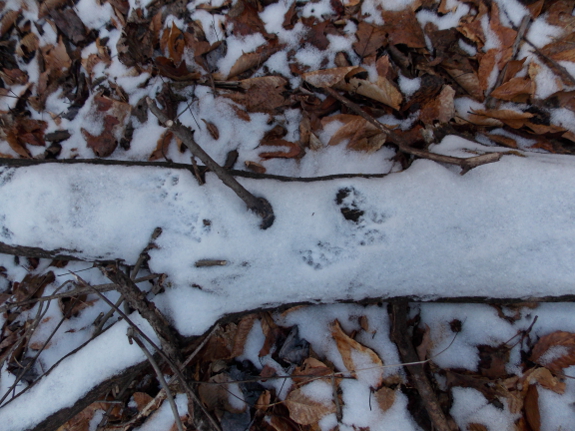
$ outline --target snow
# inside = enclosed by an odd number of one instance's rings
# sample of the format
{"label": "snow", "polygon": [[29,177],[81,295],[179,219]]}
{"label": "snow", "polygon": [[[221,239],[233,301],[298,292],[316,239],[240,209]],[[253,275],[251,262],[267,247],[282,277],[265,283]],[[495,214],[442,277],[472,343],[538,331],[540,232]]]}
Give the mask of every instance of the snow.
{"label": "snow", "polygon": [[[371,385],[379,376],[405,378],[396,347],[389,339],[386,305],[366,307],[333,302],[408,295],[425,300],[448,296],[509,298],[572,294],[575,271],[575,160],[567,156],[525,152],[535,141],[498,128],[489,132],[516,139],[521,150],[510,153],[479,136],[488,147],[452,135],[430,148],[437,153],[466,158],[485,151],[505,153],[499,162],[479,167],[461,176],[458,168],[420,159],[402,173],[390,146],[369,155],[326,144],[342,124],[334,121],[317,134],[324,147],[307,153],[303,160],[266,160],[267,172],[296,178],[353,173],[391,175],[381,178],[343,178],[305,183],[237,178],[247,189],[270,200],[277,217],[273,226],[263,232],[258,217],[211,173],[202,187],[186,169],[56,164],[19,168],[0,167],[0,242],[62,250],[90,261],[116,259],[133,265],[157,226],[164,230],[150,254],[149,271],[167,274],[166,291],[154,297],[154,302],[183,336],[201,335],[222,315],[294,302],[322,303],[311,311],[305,308],[274,317],[283,326],[298,325],[300,336],[311,343],[316,354],[332,363],[341,373],[357,372],[358,380],[342,379],[343,418],[340,424],[333,413],[320,420],[320,428],[419,430],[407,410],[408,398],[397,389],[393,405],[385,412],[376,403]],[[65,320],[38,361],[42,369],[56,368],[29,390],[0,408],[1,429],[19,431],[70,405],[98,383],[146,359],[138,347],[127,342],[127,322],[111,319],[107,330],[92,341],[94,319],[109,308],[99,300],[79,317]],[[542,304],[535,310],[523,309],[513,324],[489,305],[420,304],[411,308],[434,335],[429,354],[438,367],[478,370],[477,345],[500,346],[528,329],[538,315],[530,336],[532,340],[558,330],[575,332],[573,304]],[[239,150],[238,166],[259,159],[261,137],[276,124],[284,125],[288,141],[298,141],[301,112],[288,108],[280,115],[249,113],[249,121],[237,118],[232,101],[214,96],[209,86],[190,88],[178,109],[180,121],[196,126],[195,137],[215,160],[222,164],[231,150]],[[288,67],[294,58],[311,70],[333,67],[336,52],[344,52],[355,66],[360,60],[354,50],[356,23],[348,21],[341,35],[327,34],[328,50],[299,42],[307,30],[301,22],[288,31],[281,24],[292,3],[284,0],[265,6],[259,14],[267,31],[287,47],[268,58],[254,76],[270,73],[286,76],[295,90],[302,82]],[[120,63],[116,46],[123,32],[108,25],[115,12],[110,4],[80,0],[73,8],[85,25],[109,41],[111,64],[95,66],[93,78],[102,77],[122,87],[132,105],[145,96],[156,96],[165,81]],[[47,97],[46,112],[32,111],[31,117],[48,121],[48,132],[67,128],[73,136],[62,144],[61,158],[93,157],[80,132],[82,128],[96,135],[101,129],[101,113],[93,112],[92,94],[73,120],[57,117],[69,109],[60,89]],[[227,54],[217,62],[217,70],[225,77],[242,54],[253,52],[268,42],[261,34],[235,35],[223,16],[194,7],[203,4],[219,8],[225,1],[195,1],[188,5],[189,16],[201,25],[210,44],[226,39]],[[454,387],[451,413],[461,428],[478,421],[491,430],[513,429],[517,415],[493,405],[476,389]],[[563,396],[539,387],[542,430],[570,429],[575,415],[567,406],[575,401],[575,382],[568,378]],[[146,160],[165,130],[152,118],[142,124],[136,121],[131,150],[117,149],[110,159]],[[329,328],[337,318],[345,332],[359,331],[355,339],[376,352],[385,365],[375,368],[366,355],[352,354],[357,370],[347,370]],[[544,99],[568,87],[523,44],[518,57],[535,71],[536,98]],[[448,0],[446,15],[424,8],[415,14],[422,27],[431,22],[440,30],[455,28],[471,9],[464,1]],[[266,338],[257,319],[238,360],[250,360],[259,370],[267,365],[286,377],[286,371],[270,356],[258,356]],[[381,10],[399,10],[417,5],[418,1],[364,0],[360,12],[366,22],[382,24]],[[539,49],[563,35],[564,29],[548,24],[544,16],[534,19],[526,36]],[[63,317],[55,301],[48,305],[44,321],[32,335],[31,343],[46,342]],[[527,10],[518,0],[498,0],[501,23],[519,25]],[[0,266],[6,268],[7,278],[0,278],[1,293],[28,271],[10,256],[1,255]],[[174,420],[166,402],[138,431],[168,429]],[[327,404],[333,400],[332,383],[318,380],[303,387],[306,395]],[[322,0],[303,4],[303,16],[322,19],[335,13],[332,1]],[[575,114],[565,107],[548,109],[552,123],[575,133]],[[47,21],[31,27],[41,46],[58,43],[58,32]],[[470,111],[484,109],[484,104],[463,96],[454,100],[459,119],[469,119]],[[83,262],[72,262],[45,291],[46,295],[74,276],[68,272],[87,269]],[[480,20],[486,39],[483,51],[501,46],[487,15]],[[400,74],[396,83],[408,98],[421,88],[421,78],[410,79]],[[385,115],[379,121],[408,130],[418,117]],[[294,383],[287,379],[262,382],[284,400]],[[507,372],[520,375],[523,370],[519,346],[512,347]],[[40,71],[37,57],[19,67],[36,83]],[[4,364],[1,371],[0,394],[4,394],[16,379]],[[190,156],[172,145],[167,153],[172,161],[190,164]],[[107,281],[96,269],[81,274],[93,285]],[[24,19],[35,21],[38,5],[25,1]],[[343,218],[344,207],[363,211],[357,222]],[[207,259],[225,260],[224,266],[196,267],[195,263]],[[183,16],[166,18],[164,26],[186,27]],[[155,340],[152,329],[135,313],[130,317]],[[2,97],[0,110],[15,108],[18,99]],[[187,398],[180,393],[175,399],[182,416],[187,410]],[[475,46],[459,39],[459,47],[471,55],[478,54]],[[214,122],[220,138],[213,138],[202,120]],[[97,52],[95,42],[81,50],[81,59]],[[131,13],[152,0],[129,0]],[[557,347],[541,358],[542,363],[563,354]],[[21,2],[9,0],[3,11],[21,9]],[[22,313],[21,322],[34,317],[38,306]],[[2,139],[0,153],[12,154],[13,149]],[[9,89],[19,97],[27,87],[15,85]],[[359,316],[367,317],[369,330],[360,329]],[[89,425],[94,430],[102,415],[98,412]],[[461,332],[453,332],[451,322],[461,321]],[[244,402],[232,397],[229,402],[243,409]],[[42,155],[44,147],[32,147],[33,156]],[[118,292],[105,293],[112,302],[118,299]],[[560,62],[571,73],[574,63]],[[373,80],[375,68],[364,65]],[[564,372],[574,377],[574,366]],[[77,347],[79,351],[58,362]],[[495,70],[488,82],[495,83]]]}

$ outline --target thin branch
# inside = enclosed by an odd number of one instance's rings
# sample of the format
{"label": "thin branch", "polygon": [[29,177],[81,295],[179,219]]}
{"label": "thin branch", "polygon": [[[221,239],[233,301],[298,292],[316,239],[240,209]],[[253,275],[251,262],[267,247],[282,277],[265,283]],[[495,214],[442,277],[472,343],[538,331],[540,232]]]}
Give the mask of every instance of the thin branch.
{"label": "thin branch", "polygon": [[249,209],[259,215],[262,219],[261,228],[266,229],[272,225],[275,217],[270,203],[264,197],[256,197],[246,189],[222,167],[211,158],[195,141],[192,131],[177,120],[171,120],[163,113],[151,98],[147,98],[147,102],[152,113],[181,140],[189,148],[193,155],[199,158],[211,171],[215,173],[224,184],[230,188],[245,202]]}
{"label": "thin branch", "polygon": [[156,373],[159,382],[162,387],[162,390],[165,391],[168,402],[169,403],[177,426],[179,431],[184,431],[184,429],[180,418],[179,413],[172,394],[160,368],[155,360],[144,344],[134,332],[131,326],[128,329],[128,338],[136,342],[144,354]]}
{"label": "thin branch", "polygon": [[[418,363],[409,365],[406,368],[422,400],[434,428],[439,431],[451,431],[447,418],[441,407],[436,395],[426,375],[423,365]],[[407,363],[411,363],[418,362],[418,357],[414,347],[409,337],[407,327],[407,315],[408,303],[406,300],[392,301],[392,323],[391,336],[392,340],[397,346],[402,362]]]}
{"label": "thin branch", "polygon": [[[71,297],[87,293],[92,293],[94,288],[95,289],[101,292],[105,292],[113,290],[117,287],[115,283],[108,283],[99,285],[92,286],[92,288],[80,287],[67,292],[57,293],[52,295],[40,297],[18,302],[5,303],[4,305],[0,306],[0,313],[16,307],[19,307],[25,305],[48,301],[55,299]],[[139,283],[157,278],[160,274],[152,274],[150,275],[141,277],[134,280],[135,283]]]}
{"label": "thin branch", "polygon": [[419,157],[442,163],[457,165],[462,168],[461,175],[478,166],[498,161],[502,155],[501,153],[488,153],[478,156],[467,158],[461,158],[433,153],[425,150],[414,148],[409,145],[397,134],[378,121],[373,117],[365,112],[360,106],[343,96],[331,88],[325,87],[323,90],[346,106],[354,112],[376,127],[383,133],[393,139],[398,146],[400,151]]}

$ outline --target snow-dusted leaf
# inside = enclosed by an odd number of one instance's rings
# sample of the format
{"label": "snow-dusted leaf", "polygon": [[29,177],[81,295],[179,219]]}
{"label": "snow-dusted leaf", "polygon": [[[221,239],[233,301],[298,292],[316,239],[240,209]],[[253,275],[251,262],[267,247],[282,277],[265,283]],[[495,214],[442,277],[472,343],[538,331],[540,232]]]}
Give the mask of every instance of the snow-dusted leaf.
{"label": "snow-dusted leaf", "polygon": [[530,360],[538,364],[547,368],[553,372],[559,372],[564,368],[575,365],[575,333],[563,331],[555,331],[540,338],[534,347],[531,355]]}
{"label": "snow-dusted leaf", "polygon": [[335,371],[329,367],[318,359],[311,357],[305,359],[302,365],[296,368],[292,374],[293,381],[296,383],[300,383],[314,379],[318,377],[331,375]]}
{"label": "snow-dusted leaf", "polygon": [[165,29],[160,39],[160,48],[175,64],[179,64],[182,60],[182,56],[186,45],[186,40],[184,36],[182,31],[173,22],[171,28]]}
{"label": "snow-dusted leaf", "polygon": [[387,32],[389,44],[397,45],[400,44],[404,44],[411,48],[425,48],[426,46],[423,31],[415,15],[414,11],[410,8],[406,8],[399,11],[383,11],[382,14],[384,21],[383,29]]}
{"label": "snow-dusted leaf", "polygon": [[336,343],[338,350],[342,357],[343,362],[348,371],[355,377],[363,380],[367,380],[372,388],[380,387],[383,379],[383,362],[373,350],[361,344],[346,334],[341,327],[339,321],[335,320],[331,326],[332,336]]}
{"label": "snow-dusted leaf", "polygon": [[285,105],[286,99],[283,93],[288,80],[279,76],[265,76],[263,77],[251,78],[240,81],[240,86],[246,93],[234,93],[227,96],[233,100],[245,106],[247,112],[273,112],[277,109]]}
{"label": "snow-dusted leaf", "polygon": [[300,425],[311,425],[316,423],[327,415],[335,412],[335,406],[333,402],[325,403],[315,400],[304,393],[304,387],[296,389],[290,392],[285,400],[285,404],[289,411],[290,418]]}
{"label": "snow-dusted leaf", "polygon": [[291,142],[283,139],[279,139],[275,140],[271,140],[267,141],[262,145],[271,146],[286,147],[289,151],[273,151],[263,152],[259,153],[259,157],[265,160],[273,158],[284,158],[288,159],[301,158],[305,153],[303,149],[299,144],[295,142]]}
{"label": "snow-dusted leaf", "polygon": [[375,397],[379,406],[381,410],[385,412],[391,408],[395,402],[396,394],[395,390],[389,388],[384,386],[375,392]]}

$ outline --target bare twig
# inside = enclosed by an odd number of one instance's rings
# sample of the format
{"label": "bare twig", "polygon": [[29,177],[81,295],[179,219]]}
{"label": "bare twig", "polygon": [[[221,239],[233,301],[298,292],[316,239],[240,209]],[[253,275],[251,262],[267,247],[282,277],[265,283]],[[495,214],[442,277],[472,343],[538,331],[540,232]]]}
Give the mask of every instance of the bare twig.
{"label": "bare twig", "polygon": [[460,166],[462,169],[461,173],[462,175],[474,168],[481,165],[498,161],[501,157],[501,153],[488,153],[478,156],[467,158],[461,158],[433,153],[425,150],[414,148],[407,144],[401,137],[368,114],[358,105],[340,94],[331,88],[327,87],[322,89],[360,116],[378,128],[382,132],[394,140],[398,146],[400,151],[419,157],[443,163],[451,164]]}
{"label": "bare twig", "polygon": [[171,120],[163,113],[151,98],[147,98],[147,102],[152,113],[167,127],[177,136],[181,139],[184,144],[189,148],[193,155],[199,158],[204,164],[207,167],[218,176],[223,183],[230,188],[245,202],[249,209],[259,215],[262,219],[261,228],[266,229],[272,225],[275,217],[270,203],[264,197],[256,197],[246,189],[233,177],[223,168],[212,159],[195,141],[192,131],[177,120]]}
{"label": "bare twig", "polygon": [[[134,281],[140,270],[143,263],[149,259],[148,251],[153,248],[155,244],[155,240],[161,235],[162,231],[161,227],[157,227],[153,232],[150,240],[146,247],[141,252],[138,259],[131,272],[130,277]],[[95,332],[96,334],[100,332],[106,323],[111,317],[116,309],[110,308],[106,314],[100,319],[96,327]],[[124,295],[121,294],[119,299],[117,301],[115,306],[119,307],[125,299]]]}
{"label": "bare twig", "polygon": [[[14,308],[29,304],[48,301],[55,299],[71,297],[87,293],[92,293],[93,289],[103,292],[114,290],[117,288],[116,283],[108,283],[99,285],[92,286],[92,288],[80,287],[67,292],[57,293],[52,295],[40,297],[18,302],[5,303],[4,305],[0,307],[0,313],[8,310]],[[137,278],[133,282],[138,283],[154,279],[159,277],[159,274],[150,274],[150,275]]]}
{"label": "bare twig", "polygon": [[439,431],[452,431],[445,414],[442,410],[436,395],[425,373],[425,369],[421,363],[417,363],[419,358],[408,335],[407,324],[407,314],[408,304],[407,300],[397,300],[392,302],[392,321],[391,336],[392,340],[397,346],[402,362],[407,363],[414,363],[406,367],[415,387],[420,395],[434,428]]}
{"label": "bare twig", "polygon": [[163,391],[165,391],[168,402],[169,403],[177,426],[179,431],[184,431],[184,430],[174,398],[159,366],[153,357],[144,344],[134,332],[133,328],[131,326],[128,330],[128,338],[136,342],[152,366],[156,374]]}

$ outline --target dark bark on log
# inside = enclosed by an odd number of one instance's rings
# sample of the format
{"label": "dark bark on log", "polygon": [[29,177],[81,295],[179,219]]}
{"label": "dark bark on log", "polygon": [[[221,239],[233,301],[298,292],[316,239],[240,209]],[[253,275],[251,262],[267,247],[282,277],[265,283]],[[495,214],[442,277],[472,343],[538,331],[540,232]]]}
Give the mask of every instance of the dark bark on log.
{"label": "dark bark on log", "polygon": [[101,383],[88,392],[84,397],[80,399],[72,406],[58,411],[49,416],[42,421],[26,431],[38,431],[57,430],[65,423],[94,402],[101,399],[105,399],[106,394],[113,390],[117,386],[123,386],[127,384],[139,373],[149,366],[148,362],[144,361],[126,369],[121,373]]}
{"label": "dark bark on log", "polygon": [[44,258],[58,260],[71,260],[80,261],[85,260],[78,257],[67,254],[65,253],[79,253],[75,250],[58,249],[54,250],[46,250],[36,247],[32,247],[17,245],[10,245],[0,242],[0,254],[5,254],[31,258]]}

